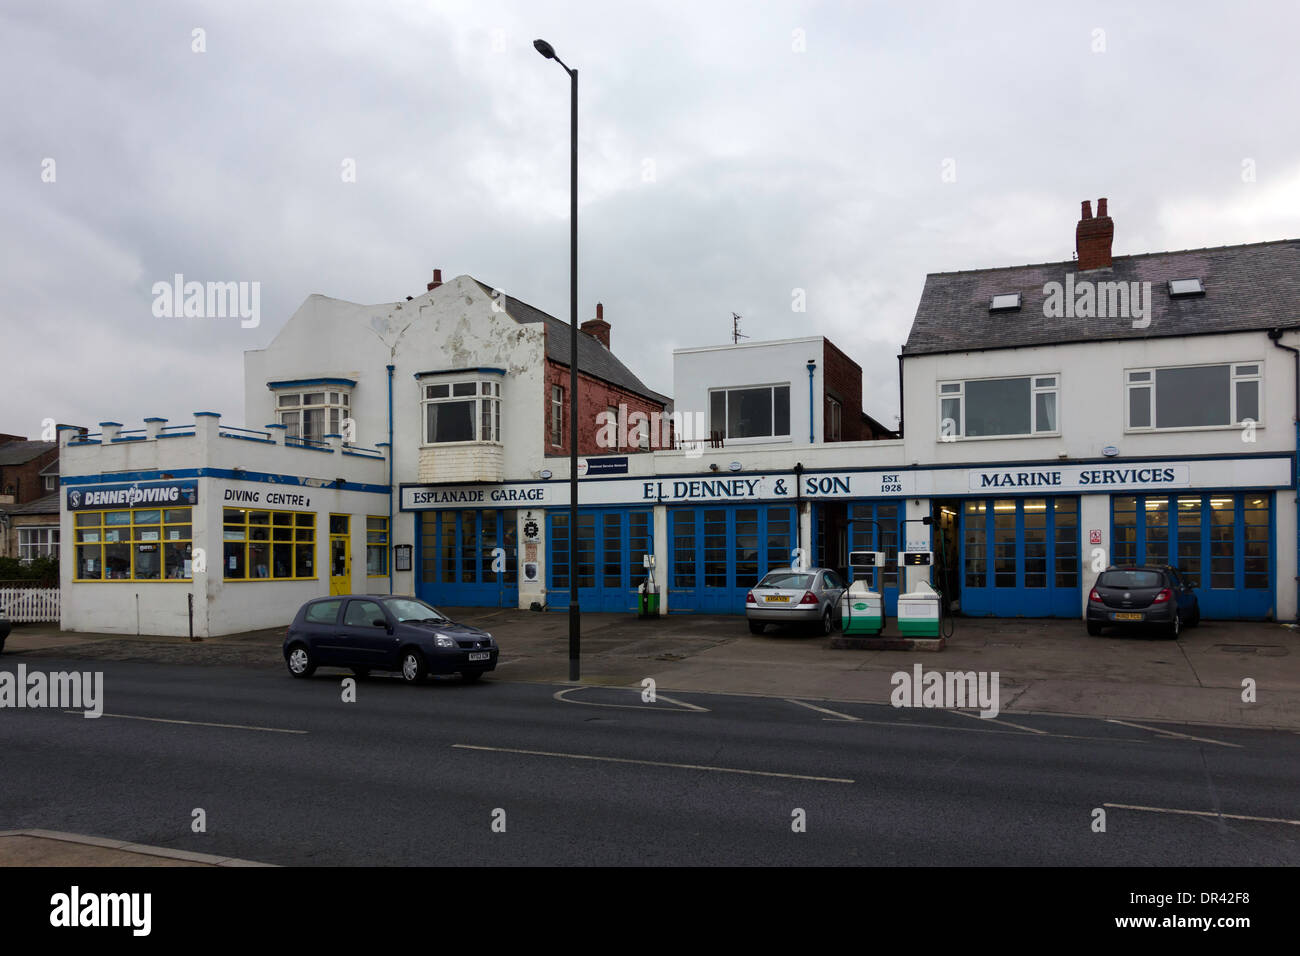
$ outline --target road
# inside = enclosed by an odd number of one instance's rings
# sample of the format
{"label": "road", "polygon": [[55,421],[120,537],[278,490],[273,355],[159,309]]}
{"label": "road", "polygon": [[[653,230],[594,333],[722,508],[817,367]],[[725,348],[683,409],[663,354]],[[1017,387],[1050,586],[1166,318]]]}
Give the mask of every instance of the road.
{"label": "road", "polygon": [[[280,864],[973,865],[1300,865],[1300,735],[1286,732],[1130,724],[1042,715],[983,720],[968,714],[865,704],[666,692],[646,704],[637,690],[493,680],[466,686],[451,679],[413,688],[381,675],[358,684],[356,702],[343,702],[341,670],[300,681],[271,669],[27,658],[28,670],[103,669],[106,715],[96,720],[56,710],[0,709],[0,829],[45,828]],[[206,833],[190,830],[195,808],[205,811]],[[1105,809],[1105,832],[1093,832],[1095,808]]]}

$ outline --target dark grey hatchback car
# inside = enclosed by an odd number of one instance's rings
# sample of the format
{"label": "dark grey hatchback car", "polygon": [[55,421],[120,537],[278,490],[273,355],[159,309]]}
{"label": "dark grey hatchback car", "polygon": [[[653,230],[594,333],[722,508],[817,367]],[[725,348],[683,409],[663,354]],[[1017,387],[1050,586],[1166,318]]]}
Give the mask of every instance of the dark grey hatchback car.
{"label": "dark grey hatchback car", "polygon": [[1196,626],[1200,620],[1199,603],[1193,588],[1177,569],[1169,566],[1111,566],[1101,573],[1090,592],[1086,615],[1087,630],[1090,635],[1100,635],[1103,627],[1130,627],[1157,626],[1167,637],[1178,638],[1183,625]]}
{"label": "dark grey hatchback car", "polygon": [[365,677],[372,671],[397,671],[407,683],[419,683],[429,674],[442,675],[459,673],[464,681],[473,682],[496,667],[499,649],[490,632],[452,621],[434,607],[414,597],[386,595],[341,595],[311,600],[300,608],[287,632],[282,650],[290,673],[299,679],[311,676],[319,665],[349,668],[358,676]]}

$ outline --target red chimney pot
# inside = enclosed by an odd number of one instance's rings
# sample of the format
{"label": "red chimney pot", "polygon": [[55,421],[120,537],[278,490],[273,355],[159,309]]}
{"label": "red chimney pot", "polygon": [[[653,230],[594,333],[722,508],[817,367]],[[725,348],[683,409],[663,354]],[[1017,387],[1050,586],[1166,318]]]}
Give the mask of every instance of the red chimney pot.
{"label": "red chimney pot", "polygon": [[427,290],[430,291],[438,287],[442,284],[441,269],[433,269],[433,280],[427,284]]}
{"label": "red chimney pot", "polygon": [[1098,201],[1098,217],[1092,218],[1090,201],[1082,201],[1082,217],[1076,226],[1076,248],[1077,268],[1079,272],[1112,267],[1112,245],[1114,233],[1114,223],[1107,211],[1107,200],[1101,197]]}

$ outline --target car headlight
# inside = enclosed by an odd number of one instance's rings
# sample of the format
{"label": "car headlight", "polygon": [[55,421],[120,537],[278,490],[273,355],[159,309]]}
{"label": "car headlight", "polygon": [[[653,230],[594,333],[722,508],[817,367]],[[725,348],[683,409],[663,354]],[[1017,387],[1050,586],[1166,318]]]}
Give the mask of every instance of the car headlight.
{"label": "car headlight", "polygon": [[446,648],[455,648],[457,645],[456,641],[452,638],[442,633],[435,633],[435,643],[437,647]]}

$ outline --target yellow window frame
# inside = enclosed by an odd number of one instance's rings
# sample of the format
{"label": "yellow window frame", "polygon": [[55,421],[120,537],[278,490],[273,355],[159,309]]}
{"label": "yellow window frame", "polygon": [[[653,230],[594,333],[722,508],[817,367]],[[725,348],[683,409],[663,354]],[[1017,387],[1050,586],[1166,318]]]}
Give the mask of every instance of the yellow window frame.
{"label": "yellow window frame", "polygon": [[[316,546],[316,513],[309,511],[231,507],[223,506],[221,562],[223,581],[229,583],[250,583],[319,580]],[[271,559],[267,566],[267,576],[249,576],[252,567],[251,550],[254,545],[269,547]],[[289,546],[292,575],[275,575],[274,550],[277,545]],[[226,548],[236,544],[242,551],[242,577],[230,577]],[[311,574],[298,574],[298,555],[300,545],[311,545]],[[252,534],[254,528],[265,530],[266,536],[253,539]],[[276,531],[290,531],[289,538],[276,538]],[[227,532],[238,531],[241,537],[237,539],[227,539]],[[242,519],[233,521],[227,517],[232,512],[238,512]],[[265,516],[265,520],[253,521],[253,515]],[[277,522],[277,516],[284,516],[285,521]]]}
{"label": "yellow window frame", "polygon": [[[166,577],[166,546],[190,546],[192,560],[192,541],[193,508],[188,506],[176,508],[154,507],[114,508],[74,512],[73,561],[75,583],[192,583],[193,577]],[[128,577],[107,577],[106,550],[111,545],[125,545],[128,556]],[[137,548],[141,545],[153,545],[158,551],[158,577],[137,577]],[[82,555],[87,548],[96,548],[98,566],[102,572],[99,577],[82,577]],[[129,515],[128,523],[107,524],[106,515],[111,514],[125,513]],[[190,532],[185,538],[168,538],[168,529],[188,526]],[[137,522],[136,514],[158,512],[158,522]],[[124,540],[107,541],[108,529],[127,532]],[[167,521],[167,512],[185,512],[184,520]],[[95,533],[96,541],[82,540],[82,534]],[[157,537],[142,537],[153,533]]]}

